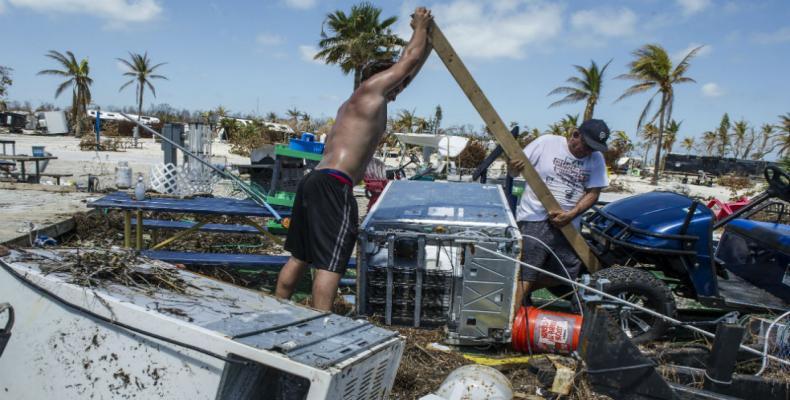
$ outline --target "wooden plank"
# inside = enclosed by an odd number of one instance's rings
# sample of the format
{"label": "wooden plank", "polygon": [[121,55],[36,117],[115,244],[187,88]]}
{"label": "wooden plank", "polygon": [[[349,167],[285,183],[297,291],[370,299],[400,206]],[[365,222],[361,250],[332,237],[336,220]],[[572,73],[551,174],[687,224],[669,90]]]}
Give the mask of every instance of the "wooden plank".
{"label": "wooden plank", "polygon": [[[482,118],[489,130],[495,137],[504,150],[509,159],[523,159],[526,165],[522,172],[523,177],[547,211],[559,210],[560,206],[534,168],[523,153],[523,151],[485,95],[437,25],[433,21],[430,31],[433,48],[450,72]],[[599,262],[584,239],[571,223],[560,229],[589,271],[594,272],[599,269]]]}

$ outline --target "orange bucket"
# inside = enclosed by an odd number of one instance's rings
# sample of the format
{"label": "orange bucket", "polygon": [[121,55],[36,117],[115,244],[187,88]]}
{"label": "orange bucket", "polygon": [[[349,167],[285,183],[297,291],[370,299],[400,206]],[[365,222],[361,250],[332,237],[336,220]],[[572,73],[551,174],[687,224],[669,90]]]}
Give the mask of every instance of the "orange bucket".
{"label": "orange bucket", "polygon": [[582,315],[549,311],[530,306],[531,307],[520,307],[514,320],[512,331],[512,345],[514,349],[521,352],[538,353],[544,352],[568,354],[576,350],[578,346],[581,328],[583,319]]}

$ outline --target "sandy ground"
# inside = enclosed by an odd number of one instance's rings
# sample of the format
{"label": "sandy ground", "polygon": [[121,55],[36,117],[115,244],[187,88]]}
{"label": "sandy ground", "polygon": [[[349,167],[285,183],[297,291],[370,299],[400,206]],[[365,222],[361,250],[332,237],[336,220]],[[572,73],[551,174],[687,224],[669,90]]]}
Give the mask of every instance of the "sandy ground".
{"label": "sandy ground", "polygon": [[29,232],[31,222],[36,230],[70,218],[75,212],[87,211],[86,202],[96,197],[95,194],[75,192],[71,193],[58,193],[42,191],[22,190],[0,190],[0,243],[16,238]]}

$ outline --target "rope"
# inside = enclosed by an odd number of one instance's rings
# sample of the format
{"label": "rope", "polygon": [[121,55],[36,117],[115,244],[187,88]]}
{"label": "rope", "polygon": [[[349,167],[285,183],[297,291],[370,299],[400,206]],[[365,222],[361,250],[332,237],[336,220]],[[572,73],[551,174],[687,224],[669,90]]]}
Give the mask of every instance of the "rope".
{"label": "rope", "polygon": [[[621,304],[629,306],[676,325],[681,326],[700,334],[711,338],[715,338],[715,334],[696,327],[688,325],[679,320],[670,317],[639,305],[627,301],[589,286],[574,281],[532,265],[528,264],[516,259],[485,248],[481,246],[476,246],[476,250],[481,250],[488,253],[519,264],[527,267],[567,283],[576,287],[581,287],[589,291],[600,295],[608,299]],[[768,358],[774,361],[790,366],[790,361],[786,360],[767,354],[744,345],[740,345],[741,349],[747,352]]]}

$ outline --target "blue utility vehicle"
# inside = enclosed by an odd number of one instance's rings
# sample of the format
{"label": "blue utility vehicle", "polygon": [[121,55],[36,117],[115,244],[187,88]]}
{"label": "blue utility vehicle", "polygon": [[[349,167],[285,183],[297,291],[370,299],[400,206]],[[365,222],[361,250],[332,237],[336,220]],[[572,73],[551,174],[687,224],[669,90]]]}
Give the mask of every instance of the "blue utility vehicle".
{"label": "blue utility vehicle", "polygon": [[[595,209],[583,219],[584,234],[604,266],[592,276],[610,280],[606,290],[612,294],[671,316],[676,313],[676,296],[693,299],[705,306],[748,313],[782,312],[790,308],[790,225],[780,223],[790,200],[790,177],[778,167],[770,166],[763,171],[769,188],[753,199],[751,203],[725,219],[717,222],[713,212],[700,202],[676,193],[659,191],[637,195]],[[669,326],[666,322],[630,307],[618,308],[621,328],[636,342],[652,340],[662,335]],[[765,222],[767,204],[774,206],[771,222]],[[720,240],[714,241],[714,232],[723,227]],[[762,215],[762,221],[755,220],[757,215]],[[773,197],[781,200],[768,203]]]}

